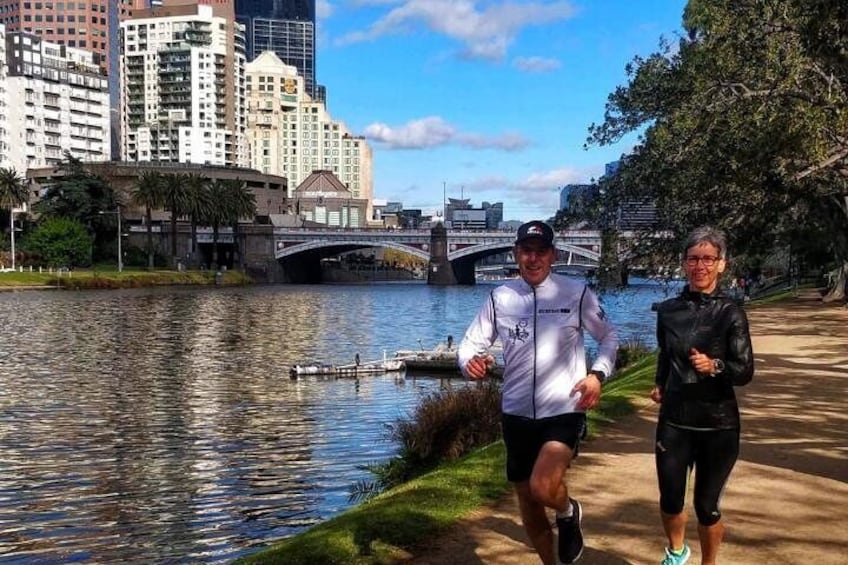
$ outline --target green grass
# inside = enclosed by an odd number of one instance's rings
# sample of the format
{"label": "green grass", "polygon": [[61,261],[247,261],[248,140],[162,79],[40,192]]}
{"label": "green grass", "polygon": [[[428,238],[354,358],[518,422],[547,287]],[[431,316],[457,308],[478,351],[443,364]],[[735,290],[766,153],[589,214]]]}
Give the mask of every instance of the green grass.
{"label": "green grass", "polygon": [[[0,288],[31,287],[82,289],[109,289],[172,285],[215,285],[215,273],[210,271],[128,270],[119,273],[114,267],[112,269],[76,270],[69,273],[8,272],[0,274]],[[228,271],[223,274],[222,285],[238,285],[251,284],[252,280],[241,272],[235,271]]]}
{"label": "green grass", "polygon": [[[301,534],[286,539],[267,549],[243,558],[239,564],[337,564],[372,565],[393,563],[407,556],[417,546],[453,525],[473,511],[493,503],[507,493],[510,487],[505,478],[505,454],[502,442],[496,442],[460,460],[442,465],[436,470],[383,493],[356,507]],[[590,414],[590,429],[596,434],[599,427],[629,414],[648,393],[653,383],[656,356],[650,355],[623,371],[605,387],[600,407]]]}

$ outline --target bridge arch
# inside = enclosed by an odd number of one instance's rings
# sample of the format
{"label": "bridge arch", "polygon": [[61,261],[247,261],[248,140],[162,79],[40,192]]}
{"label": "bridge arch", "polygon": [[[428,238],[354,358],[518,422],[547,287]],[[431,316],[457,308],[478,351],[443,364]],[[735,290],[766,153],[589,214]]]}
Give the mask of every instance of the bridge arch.
{"label": "bridge arch", "polygon": [[[468,257],[481,258],[485,256],[507,251],[511,250],[515,244],[512,243],[506,244],[502,242],[495,241],[462,248],[448,253],[448,260],[452,262],[456,260]],[[554,243],[557,250],[564,251],[588,260],[593,264],[597,264],[600,259],[600,253],[586,248],[559,241]]]}
{"label": "bridge arch", "polygon": [[412,255],[426,261],[430,261],[430,253],[421,249],[407,245],[390,241],[383,241],[347,239],[343,241],[312,240],[301,243],[275,251],[275,259],[279,260],[298,255],[302,253],[324,249],[336,251],[343,248],[344,249],[351,250],[372,247],[379,247],[392,249]]}

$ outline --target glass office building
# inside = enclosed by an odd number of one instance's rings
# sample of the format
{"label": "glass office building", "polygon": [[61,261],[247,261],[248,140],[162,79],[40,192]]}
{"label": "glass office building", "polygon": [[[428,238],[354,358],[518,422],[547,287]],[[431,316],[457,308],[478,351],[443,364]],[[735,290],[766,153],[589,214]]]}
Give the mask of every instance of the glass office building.
{"label": "glass office building", "polygon": [[316,84],[315,55],[315,0],[235,0],[236,19],[246,27],[246,45],[247,57],[250,62],[264,51],[272,51],[285,63],[298,69],[298,73],[304,78],[306,91],[314,100],[324,100],[323,89]]}
{"label": "glass office building", "polygon": [[235,6],[237,15],[247,17],[259,17],[273,19],[310,21],[315,23],[315,0],[236,0]]}

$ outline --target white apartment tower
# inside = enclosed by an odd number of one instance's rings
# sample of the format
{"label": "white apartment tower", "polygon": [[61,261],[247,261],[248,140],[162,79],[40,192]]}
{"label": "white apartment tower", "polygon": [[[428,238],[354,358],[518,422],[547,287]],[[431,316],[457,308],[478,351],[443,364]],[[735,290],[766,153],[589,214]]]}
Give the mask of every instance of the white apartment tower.
{"label": "white apartment tower", "polygon": [[365,139],[351,134],[342,122],[333,121],[323,102],[312,100],[307,93],[303,77],[299,76],[295,67],[286,65],[272,51],[265,51],[247,66],[248,131],[252,168],[267,174],[274,174],[288,178],[289,196],[314,171],[329,170],[345,185],[355,198],[366,199],[370,204],[373,196],[372,175],[372,152]]}
{"label": "white apartment tower", "polygon": [[8,104],[7,93],[7,69],[5,49],[6,47],[5,26],[0,22],[0,167],[6,167],[10,165],[8,161],[9,141],[9,135],[7,121]]}
{"label": "white apartment tower", "polygon": [[43,41],[38,35],[26,32],[7,32],[5,43],[5,94],[0,93],[0,106],[4,95],[7,101],[0,120],[0,146],[6,147],[0,160],[23,175],[27,169],[55,165],[62,162],[66,151],[82,161],[104,161],[110,159],[110,109],[107,76],[92,52]]}
{"label": "white apartment tower", "polygon": [[158,7],[135,11],[131,17],[121,22],[121,156],[126,161],[160,161],[232,166],[248,166],[249,160],[246,137],[245,84],[245,59],[243,26],[228,18],[214,6],[196,4]]}

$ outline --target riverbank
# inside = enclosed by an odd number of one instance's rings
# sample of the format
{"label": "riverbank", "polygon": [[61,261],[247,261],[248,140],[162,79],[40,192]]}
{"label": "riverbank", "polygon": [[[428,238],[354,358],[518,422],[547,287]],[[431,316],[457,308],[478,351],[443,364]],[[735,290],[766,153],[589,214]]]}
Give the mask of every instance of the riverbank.
{"label": "riverbank", "polygon": [[[844,410],[848,365],[848,311],[840,306],[822,303],[818,292],[809,290],[790,300],[754,306],[748,309],[756,361],[756,373],[751,385],[739,389],[743,423],[741,455],[724,495],[722,507],[728,527],[719,562],[740,565],[815,563],[825,565],[844,564],[848,535],[843,525],[848,522],[848,417]],[[658,514],[652,439],[657,407],[646,399],[638,412],[615,423],[584,445],[569,480],[573,495],[581,500],[585,512],[583,524],[587,546],[580,564],[632,565],[655,564],[661,560],[664,542]],[[430,541],[405,562],[417,565],[447,565],[474,564],[515,565],[538,562],[534,552],[527,544],[514,495],[509,494],[493,506],[482,508],[436,539]],[[687,538],[693,553],[691,562],[698,563],[700,552],[694,520],[690,518]],[[691,494],[686,503],[691,509]]]}
{"label": "riverbank", "polygon": [[239,271],[224,271],[219,274],[215,271],[125,270],[121,272],[114,270],[76,270],[72,271],[52,272],[21,271],[0,273],[0,291],[23,290],[80,289],[111,289],[159,286],[208,285],[236,286],[254,283],[252,279]]}

